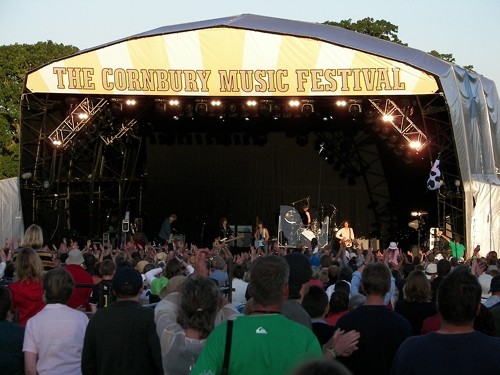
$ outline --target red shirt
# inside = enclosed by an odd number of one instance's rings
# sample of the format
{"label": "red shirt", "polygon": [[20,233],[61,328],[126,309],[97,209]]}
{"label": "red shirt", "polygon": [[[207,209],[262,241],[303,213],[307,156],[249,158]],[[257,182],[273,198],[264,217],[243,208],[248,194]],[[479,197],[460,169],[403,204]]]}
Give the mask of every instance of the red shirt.
{"label": "red shirt", "polygon": [[88,311],[90,311],[89,299],[92,292],[92,287],[79,287],[79,285],[84,284],[93,284],[93,279],[91,275],[83,268],[79,265],[70,264],[65,267],[68,272],[72,275],[76,285],[75,289],[72,294],[67,304],[70,308],[84,308]]}
{"label": "red shirt", "polygon": [[37,314],[45,305],[43,301],[43,292],[42,281],[22,280],[24,281],[17,281],[8,285],[12,295],[12,301],[14,310],[17,310],[19,317],[19,324],[26,327],[27,320]]}
{"label": "red shirt", "polygon": [[441,319],[439,314],[438,313],[434,315],[425,319],[423,322],[422,330],[422,334],[426,334],[431,332],[435,332],[439,330],[441,325]]}
{"label": "red shirt", "polygon": [[348,310],[344,310],[346,311],[343,311],[333,314],[330,315],[325,319],[328,324],[334,326],[336,325],[338,320],[344,315],[348,312]]}

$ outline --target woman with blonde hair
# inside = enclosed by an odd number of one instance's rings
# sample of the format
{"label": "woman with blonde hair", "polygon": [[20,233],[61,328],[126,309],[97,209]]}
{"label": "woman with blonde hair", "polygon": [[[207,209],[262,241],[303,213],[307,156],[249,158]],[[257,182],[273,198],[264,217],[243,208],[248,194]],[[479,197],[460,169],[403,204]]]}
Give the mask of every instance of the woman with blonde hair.
{"label": "woman with blonde hair", "polygon": [[15,261],[20,250],[27,247],[34,249],[42,261],[43,267],[45,271],[50,270],[54,268],[53,255],[51,252],[44,249],[44,242],[43,231],[41,227],[35,224],[31,224],[25,231],[23,243],[20,247],[16,252],[13,259]]}
{"label": "woman with blonde hair", "polygon": [[24,237],[24,241],[22,247],[30,247],[36,250],[40,249],[43,247],[44,243],[43,232],[40,226],[36,225],[37,224],[32,224],[26,229]]}
{"label": "woman with blonde hair", "polygon": [[240,315],[237,310],[222,297],[220,290],[215,280],[208,278],[208,269],[205,261],[207,256],[201,249],[196,255],[195,274],[187,278],[160,301],[155,309],[155,322],[161,345],[164,374],[177,375],[185,375],[189,373],[203,348],[210,333],[216,325],[228,319],[233,319]]}
{"label": "woman with blonde hair", "polygon": [[35,315],[44,307],[42,282],[43,274],[43,267],[42,262],[36,251],[29,247],[23,247],[18,253],[15,268],[15,273],[16,277],[15,281],[8,286],[11,292],[14,311],[18,314],[19,325],[25,326],[28,319]]}
{"label": "woman with blonde hair", "polygon": [[413,270],[408,276],[403,288],[404,298],[400,298],[396,304],[395,309],[396,312],[404,316],[412,325],[414,335],[420,335],[422,330],[423,321],[428,317],[435,315],[437,312],[436,304],[431,301],[432,294],[430,281],[429,281],[423,270]]}

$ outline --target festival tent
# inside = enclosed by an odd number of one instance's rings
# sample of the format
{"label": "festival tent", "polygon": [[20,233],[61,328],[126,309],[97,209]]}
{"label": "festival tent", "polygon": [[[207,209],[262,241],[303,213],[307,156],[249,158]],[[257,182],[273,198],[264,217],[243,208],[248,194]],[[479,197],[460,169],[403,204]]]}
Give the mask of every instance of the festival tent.
{"label": "festival tent", "polygon": [[[436,121],[449,123],[452,129],[453,157],[458,164],[464,205],[464,232],[468,248],[480,244],[483,251],[497,250],[500,240],[500,221],[495,213],[500,209],[500,183],[498,176],[500,129],[498,112],[500,103],[495,84],[479,74],[433,57],[421,51],[333,26],[246,14],[237,16],[163,27],[86,50],[31,71],[26,77],[22,107],[22,142],[33,146],[22,155],[21,170],[42,164],[45,156],[51,174],[64,150],[84,127],[86,121],[73,122],[67,117],[48,123],[46,117],[37,138],[60,146],[41,158],[36,137],[26,135],[33,130],[33,106],[49,107],[46,100],[66,103],[66,110],[77,103],[91,115],[127,96],[156,98],[154,103],[163,103],[161,98],[197,98],[193,105],[209,110],[202,98],[261,98],[270,101],[279,98],[301,97],[302,110],[315,111],[306,100],[348,97],[353,109],[368,113],[366,102],[372,111],[383,113],[389,102],[391,111],[401,114],[403,125],[398,131],[404,135],[415,135],[425,143],[425,136],[398,106],[398,97],[430,98],[430,103],[437,100],[440,107],[421,106],[422,118],[439,110],[446,114],[446,120]],[[127,132],[134,123],[130,122],[112,136],[104,139],[110,143]],[[83,98],[104,98],[102,103]]]}
{"label": "festival tent", "polygon": [[19,182],[19,178],[7,178],[0,181],[0,238],[7,243],[13,242],[17,247],[17,241],[22,241],[24,234],[24,229],[22,217]]}

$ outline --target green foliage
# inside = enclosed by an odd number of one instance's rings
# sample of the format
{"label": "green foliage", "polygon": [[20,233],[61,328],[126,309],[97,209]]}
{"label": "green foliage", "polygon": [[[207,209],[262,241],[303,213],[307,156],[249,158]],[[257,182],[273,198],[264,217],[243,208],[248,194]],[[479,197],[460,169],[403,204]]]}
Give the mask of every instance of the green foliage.
{"label": "green foliage", "polygon": [[14,177],[18,175],[19,163],[20,98],[22,93],[25,75],[31,70],[57,59],[77,52],[79,48],[49,42],[39,42],[33,45],[23,44],[21,45],[17,44],[5,46],[0,46],[0,178]]}
{"label": "green foliage", "polygon": [[372,18],[369,17],[359,20],[353,23],[352,19],[342,20],[340,22],[326,21],[324,24],[341,27],[350,30],[375,37],[381,39],[404,45],[407,45],[398,38],[398,26],[395,25],[385,20],[375,20]]}
{"label": "green foliage", "polygon": [[437,50],[433,50],[429,52],[429,54],[435,57],[439,58],[443,60],[451,63],[455,63],[455,59],[452,54],[442,54],[436,51]]}

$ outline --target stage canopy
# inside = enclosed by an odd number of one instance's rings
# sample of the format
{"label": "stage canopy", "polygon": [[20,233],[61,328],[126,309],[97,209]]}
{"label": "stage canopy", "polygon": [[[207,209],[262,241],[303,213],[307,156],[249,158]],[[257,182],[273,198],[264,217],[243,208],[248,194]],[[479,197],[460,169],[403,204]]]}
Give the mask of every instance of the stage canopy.
{"label": "stage canopy", "polygon": [[[78,213],[69,213],[68,198],[91,189],[91,196],[84,199],[88,206],[97,205],[105,192],[103,173],[97,172],[108,167],[100,162],[106,153],[104,149],[122,138],[143,136],[134,134],[134,129],[156,126],[159,111],[169,118],[163,122],[194,120],[197,132],[204,121],[239,119],[243,123],[255,116],[261,121],[305,119],[323,134],[315,146],[319,154],[328,145],[336,153],[336,144],[322,124],[345,115],[334,104],[344,106],[349,121],[361,118],[364,123],[377,127],[375,117],[393,114],[391,134],[406,142],[418,142],[416,149],[431,160],[441,158],[444,176],[449,173],[444,190],[433,192],[443,202],[435,225],[448,228],[450,211],[464,207],[463,227],[454,223],[452,231],[465,235],[469,250],[477,243],[486,251],[497,250],[500,243],[500,218],[493,213],[500,211],[500,194],[498,172],[500,153],[499,97],[494,83],[484,77],[411,48],[332,26],[245,14],[238,16],[164,27],[86,50],[36,69],[27,75],[22,103],[22,141],[21,172],[34,172],[33,181],[25,181],[25,222],[37,221],[37,208],[45,204],[63,214],[56,225],[63,227]],[[75,179],[78,167],[72,149],[82,147],[76,141],[91,134],[101,143],[89,152],[95,154],[84,174]],[[136,166],[122,160],[109,175],[118,181],[117,194],[122,198],[128,190],[128,185],[137,176]],[[120,218],[131,208],[120,200]],[[136,104],[141,106],[140,117],[130,108]],[[143,184],[139,184],[138,202],[141,206]],[[101,131],[118,118],[120,125]],[[401,157],[412,158],[405,150]],[[97,214],[88,214],[92,223]],[[75,119],[83,111],[86,118]],[[128,158],[140,158],[139,152]],[[378,189],[375,183],[368,190]],[[71,191],[78,184],[80,191]],[[143,115],[149,111],[157,115]],[[63,204],[56,203],[62,196]],[[357,176],[365,172],[362,167]]]}

